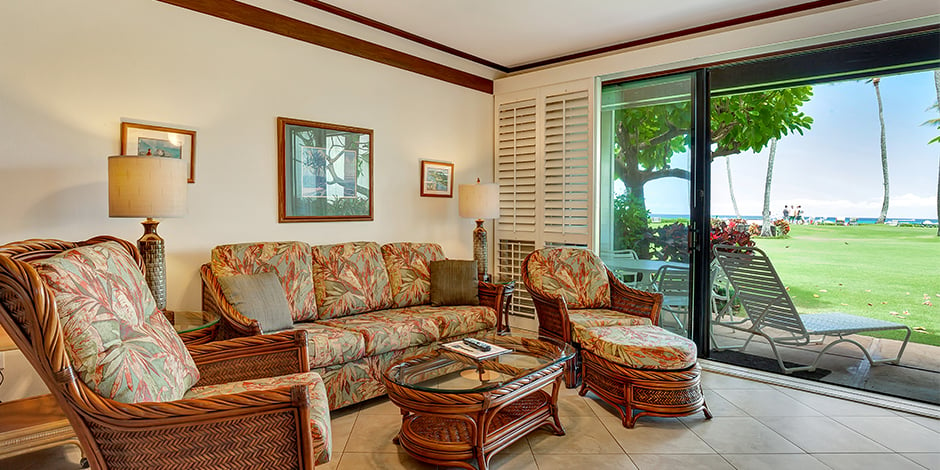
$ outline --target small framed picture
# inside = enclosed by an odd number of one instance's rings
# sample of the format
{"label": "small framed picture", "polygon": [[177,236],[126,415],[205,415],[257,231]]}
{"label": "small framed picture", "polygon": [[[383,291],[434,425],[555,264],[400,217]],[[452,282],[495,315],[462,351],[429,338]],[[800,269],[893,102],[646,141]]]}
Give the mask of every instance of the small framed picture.
{"label": "small framed picture", "polygon": [[151,155],[161,157],[183,159],[187,162],[188,172],[188,183],[195,183],[195,145],[196,131],[128,122],[121,122],[121,154],[142,156]]}
{"label": "small framed picture", "polygon": [[445,197],[449,198],[453,197],[453,182],[454,164],[447,162],[441,162],[425,160],[421,160],[421,181],[420,195],[423,197]]}

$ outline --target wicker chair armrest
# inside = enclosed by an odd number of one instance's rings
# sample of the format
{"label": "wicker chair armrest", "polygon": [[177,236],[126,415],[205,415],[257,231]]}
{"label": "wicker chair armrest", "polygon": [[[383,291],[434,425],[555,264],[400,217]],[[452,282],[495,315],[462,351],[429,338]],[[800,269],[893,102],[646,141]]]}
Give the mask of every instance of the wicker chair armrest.
{"label": "wicker chair armrest", "polygon": [[486,306],[495,309],[497,321],[496,331],[501,332],[505,330],[508,325],[503,325],[504,318],[508,318],[508,313],[504,310],[508,309],[507,294],[507,287],[514,286],[514,283],[509,284],[495,283],[480,281],[478,286],[480,305]]}
{"label": "wicker chair armrest", "polygon": [[200,372],[199,386],[277,376],[310,371],[308,353],[307,330],[293,330],[269,335],[253,336],[213,342],[188,348]]}
{"label": "wicker chair armrest", "polygon": [[226,299],[220,283],[208,263],[202,265],[200,269],[202,281],[202,310],[216,312],[221,316],[216,339],[226,339],[263,334],[258,321],[244,316]]}
{"label": "wicker chair armrest", "polygon": [[649,318],[654,325],[658,325],[663,298],[662,293],[655,293],[634,289],[626,285],[621,281],[608,269],[607,272],[611,293],[611,309],[620,312],[641,317]]}

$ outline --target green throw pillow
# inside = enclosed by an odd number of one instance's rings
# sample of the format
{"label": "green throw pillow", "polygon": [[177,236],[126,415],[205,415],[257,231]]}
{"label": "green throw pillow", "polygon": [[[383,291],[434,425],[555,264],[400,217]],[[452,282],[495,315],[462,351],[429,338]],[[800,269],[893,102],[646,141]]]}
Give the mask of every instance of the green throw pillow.
{"label": "green throw pillow", "polygon": [[276,274],[271,272],[257,274],[225,276],[218,278],[226,299],[243,315],[259,322],[262,332],[267,333],[283,330],[292,327],[292,319],[284,290]]}
{"label": "green throw pillow", "polygon": [[430,298],[432,306],[471,305],[479,305],[479,300],[477,270],[477,263],[474,259],[470,261],[456,260],[431,261],[429,265],[430,277]]}

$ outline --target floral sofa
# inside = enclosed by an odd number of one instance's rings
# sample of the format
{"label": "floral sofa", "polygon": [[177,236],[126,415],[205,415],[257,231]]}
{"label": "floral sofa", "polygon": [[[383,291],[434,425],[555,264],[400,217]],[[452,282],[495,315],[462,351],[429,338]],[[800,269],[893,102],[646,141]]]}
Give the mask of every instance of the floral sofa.
{"label": "floral sofa", "polygon": [[307,330],[310,367],[323,378],[332,410],[385,394],[381,379],[383,371],[400,359],[434,349],[442,342],[465,337],[492,334],[500,325],[503,285],[479,282],[479,305],[430,306],[430,262],[445,259],[442,248],[432,243],[393,243],[382,245],[372,242],[355,242],[314,246],[298,241],[227,244],[215,247],[211,253],[211,261],[202,266],[203,308],[220,313],[219,339],[266,333],[259,322],[243,314],[226,295],[221,282],[224,277],[274,272],[283,290],[290,310],[290,329]]}

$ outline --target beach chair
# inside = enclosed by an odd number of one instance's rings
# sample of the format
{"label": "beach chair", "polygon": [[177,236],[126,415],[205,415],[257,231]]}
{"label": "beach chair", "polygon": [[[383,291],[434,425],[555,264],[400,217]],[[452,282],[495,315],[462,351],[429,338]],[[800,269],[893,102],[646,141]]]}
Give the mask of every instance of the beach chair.
{"label": "beach chair", "polygon": [[[761,336],[768,341],[781,369],[788,374],[799,371],[815,371],[820,358],[835,345],[844,342],[852,343],[859,347],[872,365],[887,363],[898,364],[912,333],[911,328],[901,324],[842,313],[799,314],[796,309],[787,291],[766,254],[758,248],[726,245],[716,245],[712,247],[717,261],[730,282],[737,298],[744,310],[748,321],[739,323],[719,321],[715,324],[749,333],[748,338],[742,346],[715,348],[741,350],[746,348],[754,336]],[[859,333],[889,330],[906,330],[906,335],[895,358],[875,360],[867,348],[847,336]],[[787,368],[776,345],[801,346],[818,342],[827,336],[839,338],[821,349],[811,365]]]}

